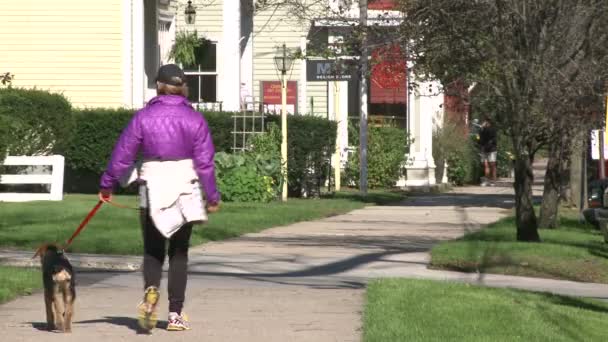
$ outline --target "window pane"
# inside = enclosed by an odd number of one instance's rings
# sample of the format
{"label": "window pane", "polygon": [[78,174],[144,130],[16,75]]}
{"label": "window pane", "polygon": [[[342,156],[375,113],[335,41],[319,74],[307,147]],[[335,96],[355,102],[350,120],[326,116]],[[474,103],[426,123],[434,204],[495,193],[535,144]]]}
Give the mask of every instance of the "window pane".
{"label": "window pane", "polygon": [[198,103],[199,101],[199,76],[193,75],[186,75],[186,81],[189,89],[189,93],[188,100],[193,103]]}
{"label": "window pane", "polygon": [[206,41],[199,46],[199,47],[195,49],[195,53],[197,62],[200,66],[200,71],[212,72],[216,72],[216,44]]}
{"label": "window pane", "polygon": [[201,75],[201,97],[203,102],[217,102],[217,75]]}

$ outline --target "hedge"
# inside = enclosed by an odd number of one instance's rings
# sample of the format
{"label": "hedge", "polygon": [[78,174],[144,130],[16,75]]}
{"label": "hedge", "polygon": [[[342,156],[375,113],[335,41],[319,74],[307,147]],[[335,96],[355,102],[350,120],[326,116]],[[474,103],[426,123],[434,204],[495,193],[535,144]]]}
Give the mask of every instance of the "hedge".
{"label": "hedge", "polygon": [[[306,196],[310,197],[319,196],[321,188],[327,179],[331,157],[335,150],[337,123],[321,117],[311,116],[296,116],[290,115],[287,122],[288,128],[288,181],[289,195],[297,197]],[[281,116],[271,115],[266,118],[266,126],[273,124],[280,126]]]}
{"label": "hedge", "polygon": [[[403,165],[406,160],[411,141],[404,129],[392,127],[372,127],[368,127],[368,186],[371,188],[390,188],[395,187],[397,182],[402,175]],[[345,171],[345,177],[347,182],[354,185],[359,185],[359,176],[360,172],[359,153],[357,148],[349,157]],[[358,124],[349,123],[349,141],[352,146],[359,146]]]}
{"label": "hedge", "polygon": [[4,116],[0,116],[0,164],[4,160],[6,155],[6,151],[8,147],[9,139],[9,124],[10,120]]}
{"label": "hedge", "polygon": [[[74,110],[74,130],[65,140],[61,152],[66,158],[66,190],[72,192],[95,192],[100,175],[105,169],[114,145],[123,128],[124,128],[135,111],[127,109],[101,109]],[[327,177],[328,164],[335,145],[336,123],[325,119],[311,116],[288,116],[289,133],[288,138],[289,188],[291,196],[311,195],[319,192]],[[231,152],[233,144],[232,134],[234,123],[231,113],[225,112],[203,112],[210,127],[217,152]],[[268,116],[266,122],[267,128],[273,123],[280,126],[280,116]]]}
{"label": "hedge", "polygon": [[54,153],[59,149],[62,138],[68,136],[73,124],[71,113],[71,105],[63,95],[40,90],[15,88],[11,87],[0,89],[0,123],[2,127],[0,131],[4,138],[0,142],[0,149],[4,145],[11,155],[29,155]]}

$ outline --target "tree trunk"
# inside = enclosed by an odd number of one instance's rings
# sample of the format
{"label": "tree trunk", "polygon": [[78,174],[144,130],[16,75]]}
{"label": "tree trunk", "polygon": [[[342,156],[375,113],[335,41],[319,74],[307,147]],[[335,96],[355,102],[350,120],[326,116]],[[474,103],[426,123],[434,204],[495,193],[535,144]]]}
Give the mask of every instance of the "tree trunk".
{"label": "tree trunk", "polygon": [[515,190],[516,212],[517,241],[538,242],[540,241],[537,228],[537,221],[533,206],[532,188],[533,176],[530,157],[523,155],[518,155],[515,164],[515,181],[514,186]]}
{"label": "tree trunk", "polygon": [[539,224],[540,228],[556,228],[559,224],[559,208],[562,177],[562,163],[564,162],[562,153],[560,143],[554,143],[549,145],[549,151],[547,167],[544,179],[544,185],[542,203],[540,210]]}
{"label": "tree trunk", "polygon": [[586,181],[586,173],[583,166],[586,154],[585,133],[583,132],[579,132],[574,137],[571,149],[570,178],[570,191],[573,204],[580,210],[585,209],[587,201],[586,198],[587,194],[586,189],[587,186]]}

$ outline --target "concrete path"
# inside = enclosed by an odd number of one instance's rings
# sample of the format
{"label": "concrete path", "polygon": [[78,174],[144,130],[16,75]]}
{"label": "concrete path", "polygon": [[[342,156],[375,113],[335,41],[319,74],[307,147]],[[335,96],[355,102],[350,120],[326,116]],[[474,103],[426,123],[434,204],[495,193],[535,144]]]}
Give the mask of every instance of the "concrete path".
{"label": "concrete path", "polygon": [[[170,334],[173,341],[361,341],[361,316],[366,282],[376,277],[392,276],[462,281],[500,287],[512,287],[608,299],[608,285],[505,276],[468,274],[427,270],[428,250],[436,242],[454,238],[498,219],[513,205],[512,190],[508,187],[483,188],[468,187],[457,189],[447,194],[415,196],[399,205],[367,208],[331,218],[271,229],[229,241],[213,243],[193,248],[190,261],[190,276],[186,308],[195,329],[188,332]],[[69,336],[44,332],[44,305],[40,294],[24,297],[0,306],[0,327],[11,338],[7,341],[129,341],[141,338],[151,341],[165,341],[170,333],[157,328],[151,336],[138,335],[133,313],[143,291],[140,273],[127,270],[137,268],[140,258],[104,257],[103,264],[113,271],[79,271],[77,310],[73,333]],[[18,264],[26,259],[19,252],[0,252],[0,261]],[[78,265],[92,267],[100,266],[94,257],[71,255],[71,260]],[[167,313],[164,299],[160,311],[162,319]]]}

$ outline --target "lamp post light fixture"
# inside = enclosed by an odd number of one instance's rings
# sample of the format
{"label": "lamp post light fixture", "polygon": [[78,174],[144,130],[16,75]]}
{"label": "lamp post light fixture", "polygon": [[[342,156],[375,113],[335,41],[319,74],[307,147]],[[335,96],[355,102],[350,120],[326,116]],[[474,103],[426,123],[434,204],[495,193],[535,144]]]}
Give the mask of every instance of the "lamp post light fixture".
{"label": "lamp post light fixture", "polygon": [[281,98],[282,102],[281,119],[281,130],[282,134],[281,151],[281,156],[283,181],[281,197],[282,201],[286,201],[288,189],[287,184],[287,174],[288,170],[287,163],[287,108],[286,110],[287,102],[287,72],[291,69],[293,61],[293,57],[287,54],[287,49],[284,43],[281,48],[277,50],[277,53],[274,58],[276,68],[281,74]]}
{"label": "lamp post light fixture", "polygon": [[192,1],[189,0],[187,4],[186,8],[184,12],[185,18],[185,20],[188,25],[192,25],[195,23],[196,17],[196,10],[194,6],[192,5]]}

